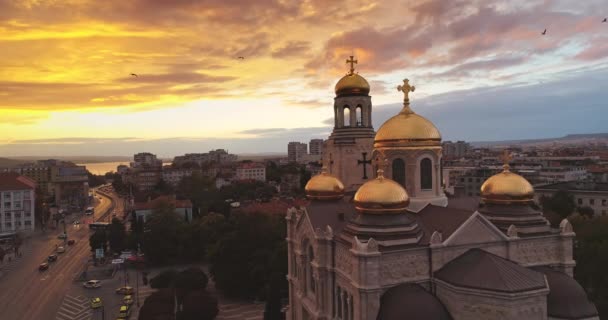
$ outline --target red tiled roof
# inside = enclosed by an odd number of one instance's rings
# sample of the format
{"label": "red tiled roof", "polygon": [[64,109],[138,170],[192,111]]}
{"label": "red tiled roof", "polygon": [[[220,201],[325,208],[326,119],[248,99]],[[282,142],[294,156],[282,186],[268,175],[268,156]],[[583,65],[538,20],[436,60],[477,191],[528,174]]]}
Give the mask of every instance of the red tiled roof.
{"label": "red tiled roof", "polygon": [[239,169],[246,169],[261,168],[265,168],[265,165],[260,163],[251,162],[249,163],[243,163],[238,166]]}
{"label": "red tiled roof", "polygon": [[2,173],[0,176],[0,191],[18,190],[31,189],[35,189],[36,185],[34,181],[24,176],[21,176],[15,173]]}
{"label": "red tiled roof", "polygon": [[167,202],[171,204],[176,208],[192,208],[192,204],[190,200],[177,200],[171,197],[165,196],[161,196],[150,201],[144,202],[135,202],[135,210],[151,210],[156,208],[163,202]]}

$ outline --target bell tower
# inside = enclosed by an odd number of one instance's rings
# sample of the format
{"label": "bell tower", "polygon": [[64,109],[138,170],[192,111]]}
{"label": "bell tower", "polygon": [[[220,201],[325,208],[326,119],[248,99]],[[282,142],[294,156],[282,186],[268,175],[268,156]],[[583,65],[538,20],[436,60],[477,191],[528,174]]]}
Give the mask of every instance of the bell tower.
{"label": "bell tower", "polygon": [[359,62],[351,55],[346,61],[349,66],[349,72],[338,81],[335,87],[334,110],[334,128],[331,135],[324,143],[323,160],[327,165],[330,173],[336,176],[344,183],[346,191],[352,191],[374,176],[371,164],[371,157],[375,132],[372,125],[372,107],[369,82],[355,71],[355,65]]}

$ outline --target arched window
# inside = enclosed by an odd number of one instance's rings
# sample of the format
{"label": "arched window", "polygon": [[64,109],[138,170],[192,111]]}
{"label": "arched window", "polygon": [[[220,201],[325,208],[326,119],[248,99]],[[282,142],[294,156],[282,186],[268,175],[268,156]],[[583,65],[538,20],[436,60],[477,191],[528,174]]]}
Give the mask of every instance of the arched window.
{"label": "arched window", "polygon": [[314,254],[312,246],[308,246],[308,252],[307,267],[309,271],[308,274],[308,279],[309,283],[308,286],[311,292],[315,292],[315,284],[313,276],[312,267],[312,263],[314,259]]}
{"label": "arched window", "polygon": [[350,108],[347,106],[345,106],[343,110],[343,119],[344,127],[348,127],[351,126],[350,115]]}
{"label": "arched window", "polygon": [[420,165],[420,177],[421,189],[431,189],[433,188],[432,167],[432,163],[431,159],[427,158],[425,158],[421,160]]}
{"label": "arched window", "polygon": [[362,107],[359,105],[358,105],[355,110],[356,112],[356,126],[359,127],[363,126],[362,119]]}
{"label": "arched window", "polygon": [[405,188],[405,163],[403,159],[398,158],[393,160],[392,165],[392,179],[398,183]]}

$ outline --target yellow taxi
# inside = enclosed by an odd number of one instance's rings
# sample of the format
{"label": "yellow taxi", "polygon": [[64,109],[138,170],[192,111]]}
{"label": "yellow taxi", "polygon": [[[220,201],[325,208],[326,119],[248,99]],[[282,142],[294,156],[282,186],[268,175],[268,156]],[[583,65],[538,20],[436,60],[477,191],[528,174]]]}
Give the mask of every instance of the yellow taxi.
{"label": "yellow taxi", "polygon": [[117,294],[130,295],[133,293],[133,287],[127,286],[122,286],[124,287],[117,288],[115,291]]}
{"label": "yellow taxi", "polygon": [[133,301],[132,295],[127,295],[123,297],[123,303],[128,306],[133,304],[134,300]]}
{"label": "yellow taxi", "polygon": [[131,312],[129,306],[125,305],[124,305],[120,307],[118,315],[118,319],[127,319],[130,315]]}
{"label": "yellow taxi", "polygon": [[91,307],[92,309],[96,309],[102,307],[103,305],[101,298],[97,297],[91,299]]}

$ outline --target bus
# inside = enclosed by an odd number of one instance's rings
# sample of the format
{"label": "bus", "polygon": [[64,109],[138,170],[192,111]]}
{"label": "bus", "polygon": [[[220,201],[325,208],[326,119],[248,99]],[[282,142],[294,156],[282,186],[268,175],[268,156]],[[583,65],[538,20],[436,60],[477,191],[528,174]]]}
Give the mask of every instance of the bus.
{"label": "bus", "polygon": [[85,211],[85,214],[88,215],[93,215],[94,213],[94,207],[87,207]]}
{"label": "bus", "polygon": [[89,224],[89,229],[94,231],[99,230],[106,230],[110,224],[111,223],[105,222],[94,222]]}

